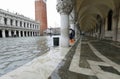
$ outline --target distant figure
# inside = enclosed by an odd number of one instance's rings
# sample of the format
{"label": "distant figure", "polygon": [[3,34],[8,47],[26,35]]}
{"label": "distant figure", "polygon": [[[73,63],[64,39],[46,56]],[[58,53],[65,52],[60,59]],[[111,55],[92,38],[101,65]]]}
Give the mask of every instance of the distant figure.
{"label": "distant figure", "polygon": [[50,37],[52,37],[52,33],[50,33]]}
{"label": "distant figure", "polygon": [[75,31],[73,29],[69,29],[70,31],[69,35],[70,41],[70,45],[73,45],[74,43]]}

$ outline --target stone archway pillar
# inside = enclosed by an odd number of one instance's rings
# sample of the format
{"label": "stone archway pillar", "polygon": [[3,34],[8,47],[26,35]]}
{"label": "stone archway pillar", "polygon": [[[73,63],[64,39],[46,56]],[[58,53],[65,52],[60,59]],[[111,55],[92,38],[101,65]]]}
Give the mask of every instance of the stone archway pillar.
{"label": "stone archway pillar", "polygon": [[19,37],[21,37],[21,31],[19,29]]}
{"label": "stone archway pillar", "polygon": [[5,38],[6,38],[5,31],[3,28],[2,33],[2,37]]}
{"label": "stone archway pillar", "polygon": [[101,34],[100,39],[104,39],[105,35],[105,19],[102,20],[101,29]]}
{"label": "stone archway pillar", "polygon": [[57,0],[57,6],[56,4],[57,10],[60,14],[61,20],[61,31],[60,44],[61,47],[69,47],[69,15],[72,10],[73,4],[72,6],[72,1],[70,0]]}
{"label": "stone archway pillar", "polygon": [[16,38],[16,30],[14,30],[14,35]]}
{"label": "stone archway pillar", "polygon": [[25,34],[23,30],[22,33],[23,37],[25,37]]}
{"label": "stone archway pillar", "polygon": [[119,15],[119,9],[116,9],[116,10],[113,16],[113,40],[116,41],[117,41],[118,35],[118,27]]}
{"label": "stone archway pillar", "polygon": [[9,31],[9,37],[12,37],[11,30],[7,30]]}

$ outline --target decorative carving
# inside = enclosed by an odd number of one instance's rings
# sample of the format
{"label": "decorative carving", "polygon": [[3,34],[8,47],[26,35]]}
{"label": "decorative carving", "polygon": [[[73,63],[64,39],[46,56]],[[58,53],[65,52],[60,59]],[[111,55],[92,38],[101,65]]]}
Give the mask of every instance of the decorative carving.
{"label": "decorative carving", "polygon": [[70,12],[71,12],[73,8],[72,1],[70,0],[57,0],[57,5],[56,6],[57,10],[60,14],[64,13],[65,14],[70,14]]}

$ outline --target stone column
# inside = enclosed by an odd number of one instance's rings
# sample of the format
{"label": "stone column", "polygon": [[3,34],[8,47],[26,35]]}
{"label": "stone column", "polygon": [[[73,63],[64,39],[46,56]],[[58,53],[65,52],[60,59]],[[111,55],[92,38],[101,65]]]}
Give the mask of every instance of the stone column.
{"label": "stone column", "polygon": [[22,34],[24,38],[25,36],[24,31],[22,33],[24,34]]}
{"label": "stone column", "polygon": [[33,31],[33,36],[35,36],[34,33]]}
{"label": "stone column", "polygon": [[105,35],[105,20],[102,20],[101,29],[101,37],[100,35],[101,38],[99,39],[104,39]]}
{"label": "stone column", "polygon": [[19,37],[21,37],[21,31],[19,31]]}
{"label": "stone column", "polygon": [[15,21],[15,19],[13,19],[13,26],[16,26]]}
{"label": "stone column", "polygon": [[119,15],[119,11],[116,11],[113,16],[113,40],[116,41],[117,41],[118,33],[118,25]]}
{"label": "stone column", "polygon": [[18,27],[20,27],[20,20],[18,18],[17,22],[18,20]]}
{"label": "stone column", "polygon": [[72,7],[72,1],[70,0],[57,0],[57,6],[56,4],[57,10],[60,14],[61,18],[61,31],[60,44],[61,47],[69,47],[69,15],[72,10],[73,5]]}
{"label": "stone column", "polygon": [[7,18],[7,25],[10,26],[10,18]]}
{"label": "stone column", "polygon": [[26,31],[26,37],[28,37],[28,31]]}
{"label": "stone column", "polygon": [[14,36],[16,36],[16,30],[14,30]]}
{"label": "stone column", "polygon": [[25,28],[27,28],[27,23],[26,21]]}
{"label": "stone column", "polygon": [[75,40],[79,39],[78,38],[78,31],[77,27],[78,27],[76,23],[75,25]]}
{"label": "stone column", "polygon": [[9,32],[9,37],[11,37],[12,36],[11,31],[12,30],[8,30]]}
{"label": "stone column", "polygon": [[3,28],[2,33],[2,37],[5,38],[6,38],[5,31]]}
{"label": "stone column", "polygon": [[22,19],[22,28],[24,28],[24,21]]}
{"label": "stone column", "polygon": [[31,35],[30,30],[29,32],[29,38]]}

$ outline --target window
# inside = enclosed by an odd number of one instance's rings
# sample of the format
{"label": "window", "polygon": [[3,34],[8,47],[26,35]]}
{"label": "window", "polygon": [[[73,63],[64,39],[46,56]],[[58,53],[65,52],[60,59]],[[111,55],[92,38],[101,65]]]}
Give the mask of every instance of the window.
{"label": "window", "polygon": [[6,26],[7,24],[7,18],[4,18],[4,22]]}
{"label": "window", "polygon": [[22,21],[20,21],[20,27],[22,27]]}
{"label": "window", "polygon": [[15,23],[17,27],[18,25],[18,21],[16,19]]}
{"label": "window", "polygon": [[24,26],[25,28],[26,24],[24,21]]}
{"label": "window", "polygon": [[13,20],[11,18],[10,20],[10,24],[12,27],[13,23]]}

